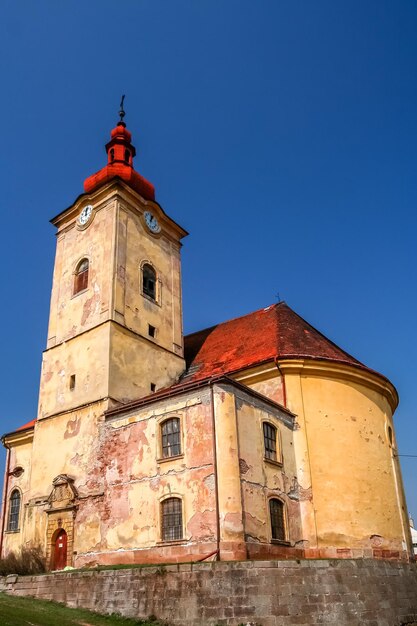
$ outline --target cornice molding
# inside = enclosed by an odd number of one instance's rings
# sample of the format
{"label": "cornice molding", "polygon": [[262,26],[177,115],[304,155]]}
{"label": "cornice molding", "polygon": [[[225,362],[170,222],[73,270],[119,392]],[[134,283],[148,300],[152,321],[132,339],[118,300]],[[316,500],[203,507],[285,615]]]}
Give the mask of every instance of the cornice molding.
{"label": "cornice molding", "polygon": [[309,376],[314,376],[324,378],[330,378],[352,382],[366,387],[378,392],[386,398],[393,412],[398,407],[399,399],[397,391],[393,384],[385,378],[369,370],[341,363],[321,360],[299,359],[283,359],[277,361],[281,371],[286,376],[294,375]]}
{"label": "cornice molding", "polygon": [[3,445],[11,446],[13,447],[25,444],[32,443],[34,436],[34,427],[20,431],[18,431],[9,434],[2,437],[2,441]]}

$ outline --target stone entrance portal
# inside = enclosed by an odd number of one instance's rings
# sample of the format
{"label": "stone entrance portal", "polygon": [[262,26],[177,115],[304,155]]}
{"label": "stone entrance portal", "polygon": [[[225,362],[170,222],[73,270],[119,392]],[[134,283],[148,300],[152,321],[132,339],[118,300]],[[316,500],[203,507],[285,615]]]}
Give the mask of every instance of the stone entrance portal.
{"label": "stone entrance portal", "polygon": [[48,564],[50,569],[55,570],[63,569],[68,565],[72,566],[73,562],[74,520],[76,512],[76,506],[75,502],[78,494],[73,484],[73,479],[67,475],[61,474],[54,479],[52,491],[48,499],[49,507],[46,511],[48,516],[47,533],[47,551],[46,555]]}

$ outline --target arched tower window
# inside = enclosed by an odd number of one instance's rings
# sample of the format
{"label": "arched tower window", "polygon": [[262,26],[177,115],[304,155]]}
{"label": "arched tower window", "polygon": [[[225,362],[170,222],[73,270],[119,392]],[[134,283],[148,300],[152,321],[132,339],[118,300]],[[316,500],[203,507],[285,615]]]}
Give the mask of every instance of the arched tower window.
{"label": "arched tower window", "polygon": [[114,150],[112,147],[110,150],[110,162],[113,162],[115,157],[114,154]]}
{"label": "arched tower window", "polygon": [[73,295],[74,295],[88,288],[89,263],[88,259],[84,258],[78,264],[75,273],[74,280],[74,284]]}
{"label": "arched tower window", "polygon": [[21,496],[19,491],[20,490],[16,489],[12,491],[9,502],[9,511],[7,529],[9,531],[17,531],[19,528],[19,520],[20,512]]}
{"label": "arched tower window", "polygon": [[164,421],[161,425],[161,430],[162,458],[167,458],[181,454],[180,427],[180,418],[171,418]]}
{"label": "arched tower window", "polygon": [[143,294],[147,296],[156,302],[156,273],[152,266],[148,264],[144,264],[142,270],[142,288]]}
{"label": "arched tower window", "polygon": [[180,498],[172,497],[161,502],[162,540],[165,541],[174,541],[183,539],[182,517],[182,502]]}
{"label": "arched tower window", "polygon": [[286,537],[285,530],[284,505],[282,501],[276,498],[269,499],[270,525],[271,523],[271,536],[272,540],[285,541]]}
{"label": "arched tower window", "polygon": [[130,151],[126,149],[125,152],[125,159],[126,163],[128,163],[129,165],[130,159]]}

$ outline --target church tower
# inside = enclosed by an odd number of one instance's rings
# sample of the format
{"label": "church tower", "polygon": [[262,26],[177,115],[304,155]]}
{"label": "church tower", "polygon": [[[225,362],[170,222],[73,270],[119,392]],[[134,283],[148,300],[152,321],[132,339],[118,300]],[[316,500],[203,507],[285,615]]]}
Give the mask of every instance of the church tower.
{"label": "church tower", "polygon": [[[105,411],[145,396],[175,383],[185,368],[183,353],[180,249],[182,239],[187,233],[167,215],[155,200],[154,186],[133,169],[133,162],[136,152],[125,124],[123,107],[119,119],[106,146],[107,163],[102,169],[85,180],[83,194],[68,208],[51,220],[58,230],[46,350],[43,354],[37,418],[23,444],[16,448],[26,470],[19,482],[24,506],[19,531],[8,539],[7,548],[16,550],[25,543],[46,547],[46,562],[52,569],[59,560],[54,550],[62,544],[60,533],[66,532],[65,562],[71,565],[74,554],[75,518],[82,498],[100,498],[105,488],[102,474],[89,484],[100,462],[100,444]],[[15,464],[14,450],[8,463]],[[89,536],[88,527],[84,529],[84,538]]]}
{"label": "church tower", "polygon": [[75,203],[52,220],[57,229],[57,245],[53,281],[47,347],[43,357],[38,418],[42,419],[85,406],[93,402],[104,401],[111,406],[144,396],[174,383],[184,369],[182,327],[180,241],[187,233],[167,215],[155,201],[154,187],[132,167],[136,152],[123,119],[124,113],[122,106],[119,122],[111,132],[111,139],[106,145],[107,165],[84,181],[85,193],[77,198]]}

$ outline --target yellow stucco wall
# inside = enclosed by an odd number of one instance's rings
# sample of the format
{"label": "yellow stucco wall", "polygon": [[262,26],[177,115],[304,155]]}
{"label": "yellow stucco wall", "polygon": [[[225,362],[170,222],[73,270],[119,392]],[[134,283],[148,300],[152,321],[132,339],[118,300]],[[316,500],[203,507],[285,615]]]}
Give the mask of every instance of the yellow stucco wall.
{"label": "yellow stucco wall", "polygon": [[[271,533],[268,504],[270,497],[277,497],[285,504],[286,537],[292,546],[301,540],[300,518],[298,499],[289,497],[293,493],[294,479],[297,475],[293,442],[293,430],[291,426],[291,420],[282,412],[266,409],[261,402],[253,403],[239,401],[237,410],[239,434],[240,461],[243,503],[246,535],[253,541],[271,543]],[[265,458],[263,430],[263,422],[269,423],[277,429],[279,447],[277,451],[277,462]]]}
{"label": "yellow stucco wall", "polygon": [[[150,393],[150,383],[155,382],[158,388],[174,383],[184,369],[183,355],[180,239],[186,233],[167,217],[156,203],[146,202],[137,194],[122,184],[113,184],[101,188],[93,195],[79,198],[75,204],[55,219],[58,232],[48,335],[48,349],[44,354],[40,391],[39,416],[43,417],[107,397],[124,402]],[[142,269],[144,262],[154,266],[157,277],[156,301],[152,300],[142,292]],[[89,259],[89,276],[87,289],[74,295],[74,272],[81,258]],[[147,229],[143,216],[144,210],[151,210],[159,219],[162,229],[156,236]],[[89,204],[93,206],[92,220],[80,229],[77,219],[83,207]],[[77,389],[70,390],[70,375],[76,375]],[[154,338],[149,335],[149,325],[155,328]]]}
{"label": "yellow stucco wall", "polygon": [[396,400],[395,390],[389,384],[373,375],[346,367],[309,363],[299,364],[299,369],[294,362],[281,364],[286,375],[288,407],[298,415],[299,429],[295,432],[294,443],[300,467],[304,465],[304,480],[311,480],[312,506],[304,510],[305,537],[312,547],[359,548],[371,549],[377,548],[401,551],[407,548],[408,536],[404,523],[406,507],[393,454],[388,438],[388,426],[392,427],[392,407]]}
{"label": "yellow stucco wall", "polygon": [[[110,344],[110,324],[102,324],[83,333],[44,352],[43,356],[39,398],[38,418],[40,419],[90,403],[109,396]],[[71,390],[71,376],[75,376],[75,387]]]}
{"label": "yellow stucco wall", "polygon": [[[33,433],[20,433],[15,436],[10,444],[8,468],[11,473],[18,467],[23,468],[23,473],[19,476],[14,476],[9,474],[7,481],[7,492],[4,493],[5,499],[5,527],[4,544],[5,552],[12,551],[17,552],[27,537],[26,530],[28,523],[26,509],[26,505],[30,497],[31,491],[31,477],[33,457],[32,456],[32,447]],[[10,500],[10,496],[15,489],[19,490],[21,497],[21,505],[19,519],[19,532],[8,531],[8,524]]]}
{"label": "yellow stucco wall", "polygon": [[156,385],[155,390],[166,387],[177,381],[184,368],[184,361],[181,357],[161,347],[156,339],[146,338],[133,333],[121,326],[112,323],[110,331],[110,351],[108,356],[109,370],[109,387],[108,395],[115,400],[125,403],[130,400],[146,396],[151,393],[151,383]]}

